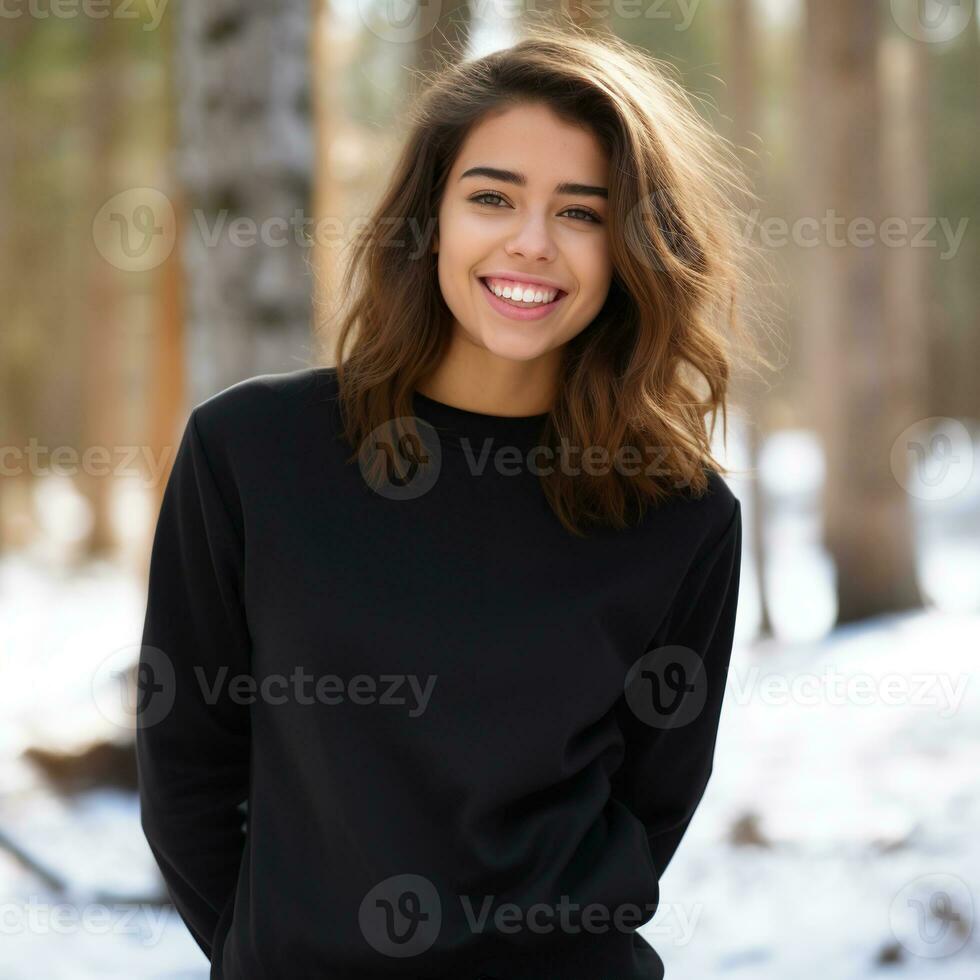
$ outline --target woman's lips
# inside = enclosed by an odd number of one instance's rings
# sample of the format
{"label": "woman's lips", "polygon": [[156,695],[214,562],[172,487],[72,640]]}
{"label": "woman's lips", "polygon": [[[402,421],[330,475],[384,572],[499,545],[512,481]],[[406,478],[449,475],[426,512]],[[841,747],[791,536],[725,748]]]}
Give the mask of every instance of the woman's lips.
{"label": "woman's lips", "polygon": [[494,310],[511,319],[526,321],[540,319],[549,315],[568,294],[562,290],[551,303],[525,308],[517,307],[498,297],[492,292],[484,279],[478,279],[487,298],[488,302]]}

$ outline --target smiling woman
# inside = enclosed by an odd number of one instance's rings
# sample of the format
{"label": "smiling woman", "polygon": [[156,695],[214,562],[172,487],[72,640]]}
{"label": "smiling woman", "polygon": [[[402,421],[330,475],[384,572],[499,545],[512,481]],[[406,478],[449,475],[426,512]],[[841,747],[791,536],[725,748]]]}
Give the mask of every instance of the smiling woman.
{"label": "smiling woman", "polygon": [[[549,414],[544,442],[657,452],[663,464],[657,473],[549,474],[540,484],[551,509],[571,534],[602,526],[625,528],[683,485],[696,496],[706,489],[706,469],[722,470],[711,452],[713,429],[720,416],[727,430],[727,391],[736,361],[765,363],[738,302],[748,285],[753,246],[740,240],[737,198],[754,199],[734,152],[699,116],[688,96],[655,59],[615,37],[539,22],[525,28],[525,41],[485,57],[448,66],[434,77],[405,115],[407,134],[387,187],[353,246],[338,300],[339,327],[322,322],[323,341],[333,335],[347,437],[352,447],[388,420],[412,416],[411,396],[416,390],[467,409],[502,415]],[[405,226],[433,229],[431,241],[422,251],[405,248]],[[392,434],[400,438],[404,426],[395,420]]]}
{"label": "smiling woman", "polygon": [[[143,825],[178,909],[212,964],[212,980],[281,976],[469,980],[661,980],[664,963],[637,932],[658,909],[660,882],[708,785],[732,647],[740,577],[742,508],[711,459],[705,414],[725,404],[737,274],[729,215],[719,187],[732,175],[688,103],[643,54],[613,40],[539,29],[514,47],[445,70],[420,98],[388,187],[357,244],[341,290],[350,304],[337,344],[338,364],[246,379],[194,407],[168,483],[154,540],[142,654],[138,749]],[[284,683],[288,677],[350,678],[349,696],[310,700]],[[408,712],[377,700],[392,679],[417,696]],[[436,231],[420,252],[405,247],[408,228],[431,227]],[[247,799],[246,834],[237,807]]]}

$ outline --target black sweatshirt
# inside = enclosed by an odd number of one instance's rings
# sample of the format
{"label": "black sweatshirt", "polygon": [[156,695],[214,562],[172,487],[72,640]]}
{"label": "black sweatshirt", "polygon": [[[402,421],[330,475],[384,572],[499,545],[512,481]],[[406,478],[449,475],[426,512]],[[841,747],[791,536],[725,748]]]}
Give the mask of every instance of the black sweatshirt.
{"label": "black sweatshirt", "polygon": [[465,411],[414,393],[415,413],[435,459],[420,478],[372,485],[341,439],[335,370],[314,367],[244,380],[200,403],[190,413],[164,494],[152,546],[141,658],[137,743],[142,826],[177,910],[211,963],[211,977],[225,980],[423,978],[526,980],[657,980],[663,961],[635,930],[654,916],[661,877],[683,836],[708,782],[731,653],[741,554],[740,502],[716,472],[703,498],[680,492],[625,532],[607,528],[578,539],[563,527],[544,499],[533,454],[545,416],[510,418]]}

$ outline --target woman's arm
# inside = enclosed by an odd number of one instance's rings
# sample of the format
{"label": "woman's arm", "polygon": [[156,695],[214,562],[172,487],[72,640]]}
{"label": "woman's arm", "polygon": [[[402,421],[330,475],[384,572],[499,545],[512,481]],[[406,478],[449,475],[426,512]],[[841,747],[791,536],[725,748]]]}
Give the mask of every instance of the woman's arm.
{"label": "woman's arm", "polygon": [[626,744],[625,762],[613,777],[613,793],[641,819],[645,826],[652,855],[659,875],[664,873],[690,823],[704,793],[712,771],[715,742],[731,658],[741,564],[741,513],[739,501],[734,496],[734,511],[722,535],[688,570],[666,619],[645,656],[629,674],[621,718]]}
{"label": "woman's arm", "polygon": [[178,913],[209,960],[216,924],[226,903],[233,898],[245,839],[239,805],[248,798],[250,738],[249,704],[229,696],[232,679],[250,673],[250,640],[243,607],[243,530],[237,494],[231,486],[220,490],[201,436],[200,405],[189,416],[163,497],[150,556],[147,602],[139,666],[139,702],[137,708],[137,761],[142,827]]}

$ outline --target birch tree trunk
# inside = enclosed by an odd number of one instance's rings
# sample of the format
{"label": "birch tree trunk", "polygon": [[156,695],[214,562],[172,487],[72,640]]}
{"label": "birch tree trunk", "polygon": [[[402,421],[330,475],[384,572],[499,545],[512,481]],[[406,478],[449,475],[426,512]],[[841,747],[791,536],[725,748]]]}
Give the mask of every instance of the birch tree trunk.
{"label": "birch tree trunk", "polygon": [[311,4],[306,0],[221,0],[209,3],[181,3],[177,9],[176,70],[179,130],[178,174],[184,189],[185,214],[182,243],[186,288],[188,397],[192,404],[249,375],[303,368],[311,359],[311,296],[310,251],[302,234],[309,231],[313,156],[309,60]]}

